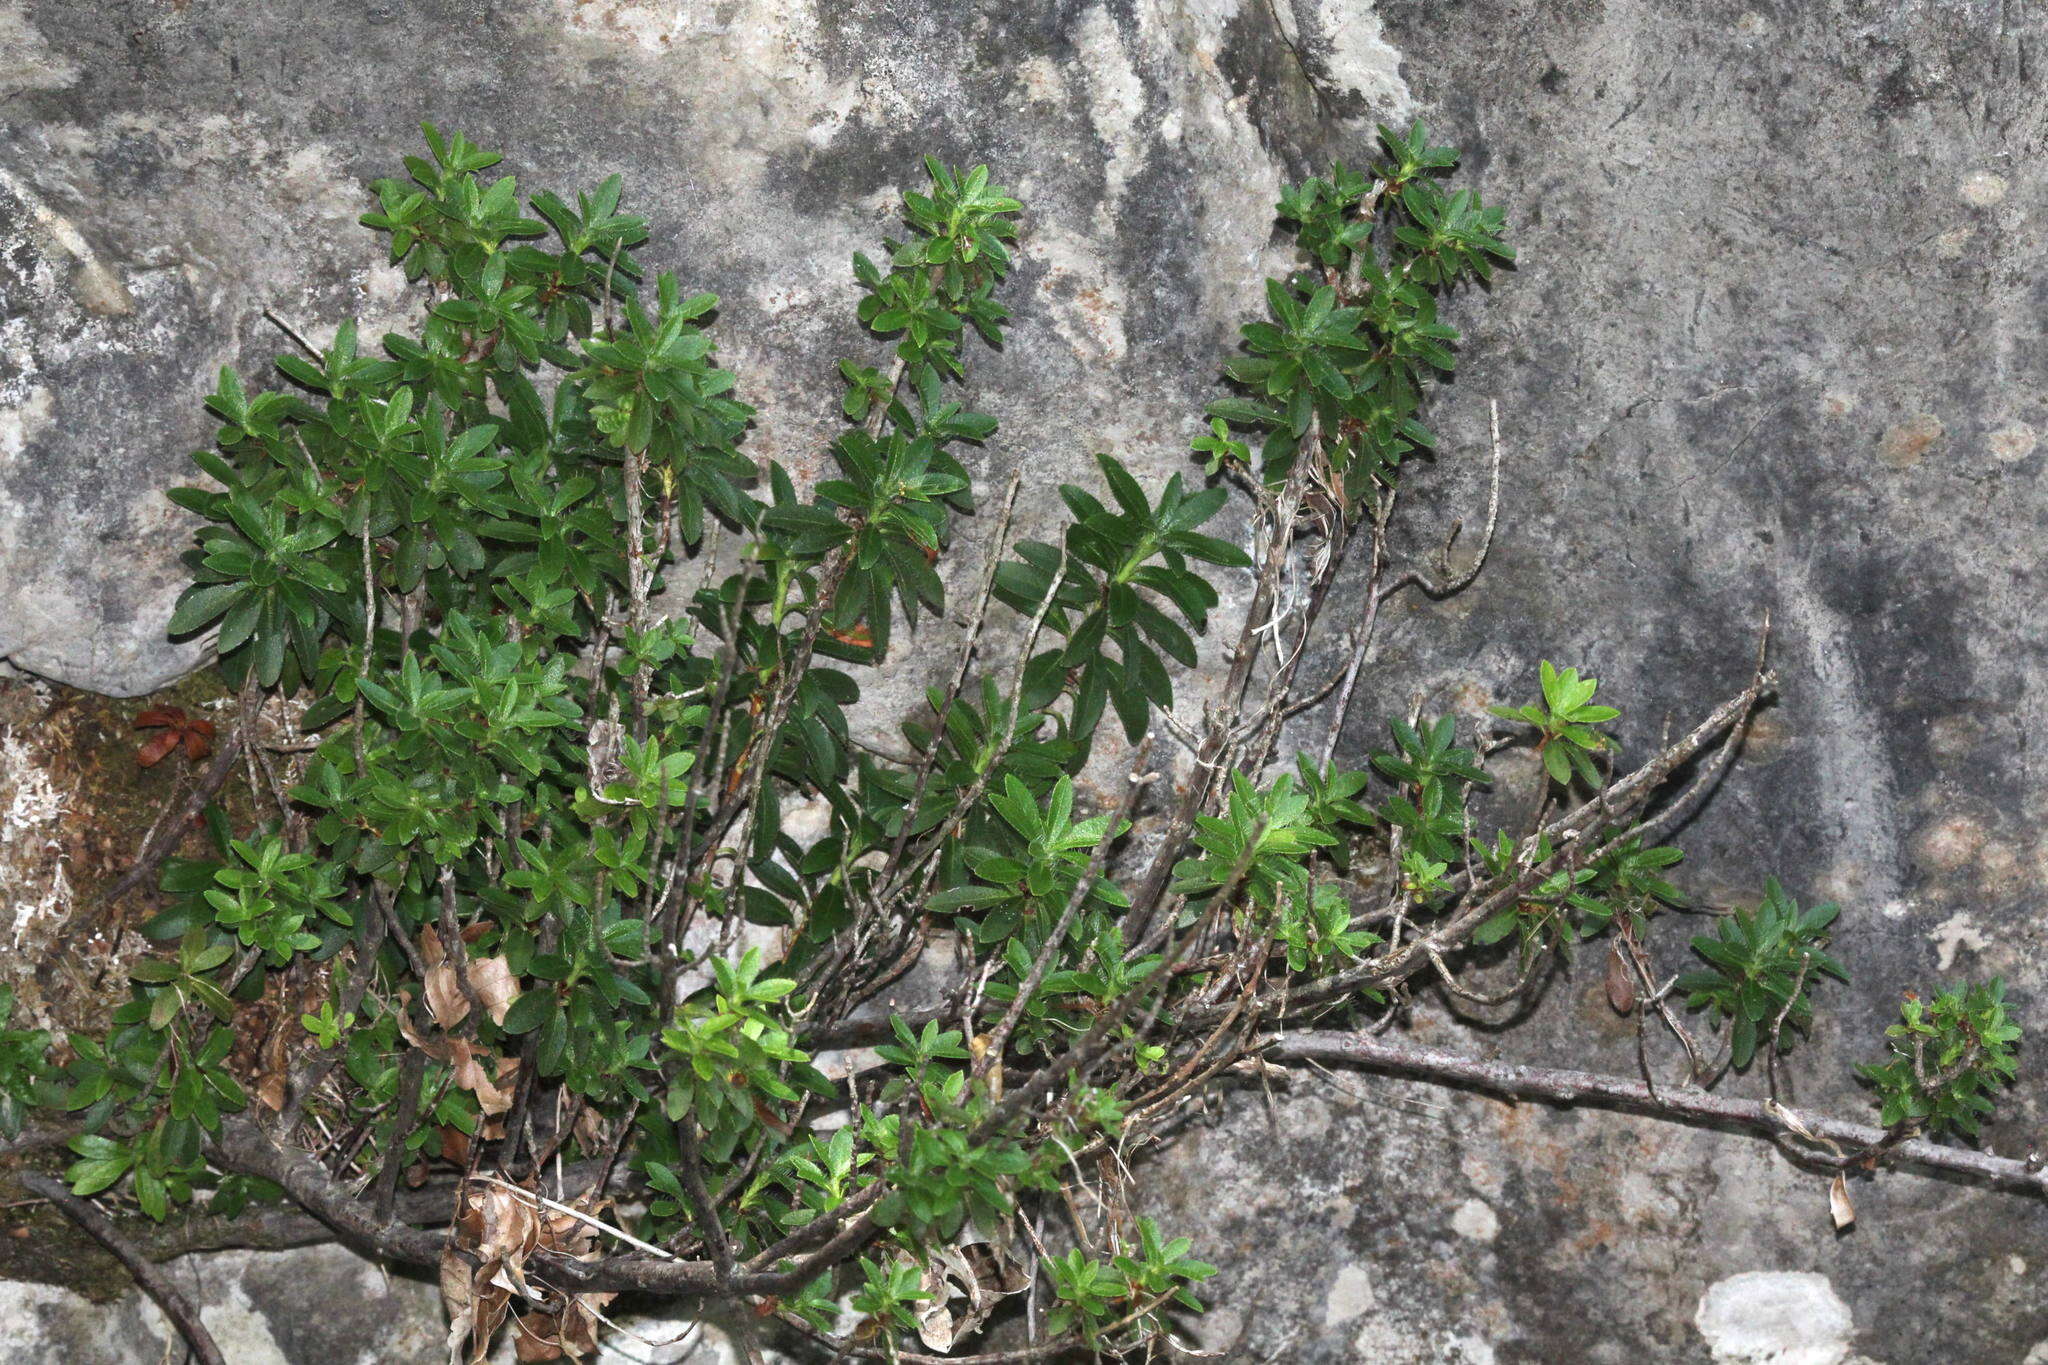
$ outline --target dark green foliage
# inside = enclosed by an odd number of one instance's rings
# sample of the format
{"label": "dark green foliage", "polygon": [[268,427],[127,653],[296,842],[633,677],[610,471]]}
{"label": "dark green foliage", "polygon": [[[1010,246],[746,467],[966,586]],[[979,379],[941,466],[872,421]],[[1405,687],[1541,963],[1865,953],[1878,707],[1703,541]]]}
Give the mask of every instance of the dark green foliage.
{"label": "dark green foliage", "polygon": [[[716,1263],[757,1259],[803,1286],[770,1306],[823,1330],[844,1295],[884,1350],[920,1321],[970,1230],[993,1238],[1094,1154],[1139,1134],[1306,1000],[1337,1016],[1400,986],[1419,932],[1447,935],[1431,956],[1515,937],[1526,956],[1613,929],[1631,943],[1678,893],[1663,874],[1680,856],[1606,808],[1599,757],[1615,752],[1593,679],[1542,664],[1542,703],[1495,712],[1533,729],[1545,772],[1535,829],[1482,833],[1473,794],[1491,778],[1452,717],[1391,724],[1393,747],[1356,769],[1304,759],[1271,776],[1292,673],[1276,668],[1264,718],[1227,696],[1194,742],[1168,712],[1230,587],[1252,600],[1224,691],[1250,688],[1293,536],[1319,536],[1332,574],[1351,530],[1386,524],[1403,464],[1434,446],[1420,404],[1455,358],[1438,299],[1508,259],[1500,211],[1439,182],[1456,158],[1416,129],[1391,133],[1371,178],[1339,168],[1282,198],[1311,264],[1273,282],[1196,447],[1208,470],[1149,491],[1113,456],[1098,455],[1099,489],[1063,486],[1060,534],[997,557],[988,592],[1024,645],[992,665],[975,638],[890,747],[856,740],[857,677],[824,661],[879,663],[948,606],[941,560],[973,503],[969,466],[997,424],[963,402],[972,352],[1004,336],[1003,285],[1023,206],[975,169],[928,163],[929,190],[904,196],[905,240],[853,263],[860,319],[890,358],[843,361],[832,472],[811,485],[739,449],[754,415],[715,356],[716,297],[643,272],[617,177],[569,203],[478,176],[499,158],[438,131],[365,219],[430,299],[417,336],[388,335],[373,359],[346,324],[321,356],[280,360],[289,388],[254,395],[229,371],[208,403],[224,425],[178,502],[205,520],[173,630],[218,629],[219,667],[251,699],[304,706],[256,828],[209,813],[213,856],[168,864],[148,958],[105,1038],[71,1037],[72,1062],[50,1066],[41,1034],[0,1032],[0,1131],[34,1101],[78,1115],[74,1189],[128,1193],[153,1218],[208,1191],[219,1213],[276,1189],[201,1155],[233,1116],[258,1108],[279,1142],[315,1146],[356,1186],[421,1165],[533,1173],[549,1159],[617,1163],[632,1236]],[[1107,1352],[1145,1348],[1212,1270],[1129,1208],[1042,1263],[1049,1332]],[[1805,1028],[1832,906],[1800,913],[1773,883],[1765,902],[1694,945],[1713,967],[1680,984],[1729,1023],[1737,1068],[1780,1020]],[[1930,1076],[1871,1068],[1889,1113],[1972,1132],[1993,1076],[2010,1075],[2009,1025],[1976,993],[1928,1013]],[[1157,737],[1156,723],[1195,753],[1169,834],[1137,857],[1131,818],[1082,805],[1099,739]],[[951,929],[963,977],[938,1012],[890,1024],[868,1073],[828,1079],[854,1016]],[[288,1075],[230,1062],[244,1009],[287,994]],[[1551,809],[1600,818],[1562,834]],[[1249,490],[1250,532],[1225,507]]]}
{"label": "dark green foliage", "polygon": [[1947,988],[1928,1002],[1909,992],[1901,1005],[1901,1022],[1887,1028],[1890,1056],[1885,1062],[1858,1067],[1859,1073],[1878,1093],[1884,1124],[1937,1134],[1950,1131],[1973,1137],[1995,1110],[1995,1097],[2017,1076],[2015,1045],[2022,1031],[2007,1018],[2002,980],[1994,979],[1985,983]]}
{"label": "dark green foliage", "polygon": [[[1705,1008],[1730,1021],[1733,1066],[1747,1068],[1759,1043],[1767,1041],[1777,1020],[1805,1031],[1812,1019],[1811,989],[1823,973],[1847,981],[1845,970],[1824,951],[1828,929],[1840,911],[1829,903],[1802,911],[1775,879],[1769,880],[1764,900],[1753,910],[1738,910],[1720,920],[1716,935],[1693,937],[1692,949],[1710,964],[1709,968],[1680,976],[1677,989],[1687,992],[1689,1008]],[[1791,1037],[1780,1033],[1779,1050],[1789,1049]]]}
{"label": "dark green foliage", "polygon": [[[1018,560],[1002,564],[994,581],[997,600],[1030,617],[1042,612],[1044,629],[1065,639],[1064,647],[1045,650],[1028,661],[1024,677],[1023,705],[1036,711],[1070,688],[1075,698],[1066,736],[1077,759],[1085,755],[1105,704],[1113,705],[1130,740],[1144,734],[1152,705],[1171,708],[1174,688],[1161,653],[1184,666],[1196,663],[1196,651],[1190,631],[1203,632],[1218,594],[1194,563],[1244,568],[1250,559],[1235,546],[1198,532],[1224,504],[1228,492],[1220,486],[1189,494],[1176,474],[1153,504],[1118,460],[1099,454],[1098,461],[1116,509],[1112,512],[1095,495],[1069,484],[1059,490],[1074,519],[1064,549],[1031,540],[1017,545]],[[1188,625],[1185,629],[1161,608],[1169,607]]]}
{"label": "dark green foliage", "polygon": [[11,1028],[16,999],[12,989],[0,986],[0,1138],[11,1138],[21,1133],[28,1105],[48,1100],[46,1079],[51,1070],[47,1057],[51,1037],[44,1030]]}

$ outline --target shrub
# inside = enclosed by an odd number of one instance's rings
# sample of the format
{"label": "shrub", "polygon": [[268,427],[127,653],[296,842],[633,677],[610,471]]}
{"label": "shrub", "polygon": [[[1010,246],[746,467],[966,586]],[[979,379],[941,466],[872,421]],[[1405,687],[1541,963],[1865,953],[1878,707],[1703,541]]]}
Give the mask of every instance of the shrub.
{"label": "shrub", "polygon": [[[522,1360],[587,1353],[610,1295],[631,1289],[748,1301],[789,1325],[865,1357],[968,1340],[1036,1275],[1039,1339],[1099,1352],[1141,1348],[1199,1307],[1200,1249],[1157,1228],[1128,1184],[1061,1204],[1085,1158],[1153,1136],[1204,1085],[1406,1001],[1418,978],[1462,997],[1499,971],[1518,987],[1577,940],[1610,938],[1610,999],[1683,1044],[1688,1082],[1719,1073],[1656,980],[1650,939],[1679,898],[1659,836],[1704,788],[1670,793],[1672,774],[1709,751],[1708,782],[1770,685],[1762,670],[1689,733],[1624,775],[1595,680],[1541,663],[1541,702],[1496,710],[1541,755],[1528,831],[1485,834],[1488,749],[1449,716],[1393,720],[1392,746],[1355,771],[1332,760],[1384,599],[1471,581],[1392,564],[1387,539],[1407,467],[1436,449],[1424,397],[1455,361],[1441,299],[1512,260],[1501,210],[1444,181],[1457,158],[1414,127],[1363,173],[1339,166],[1282,197],[1305,264],[1268,285],[1187,471],[1150,490],[1108,454],[1096,489],[1062,486],[1063,533],[1009,544],[1018,481],[977,507],[970,470],[997,423],[967,406],[970,357],[1009,325],[1002,296],[1023,209],[986,171],[928,163],[929,189],[903,196],[904,239],[854,261],[861,321],[887,352],[843,364],[835,472],[806,489],[780,464],[741,453],[754,414],[714,351],[717,298],[644,273],[617,176],[570,203],[483,175],[499,158],[437,130],[365,219],[429,298],[421,329],[367,352],[347,324],[324,352],[279,360],[290,387],[253,394],[228,370],[208,403],[223,425],[177,502],[204,520],[173,631],[217,630],[218,667],[243,699],[226,751],[249,754],[267,815],[252,829],[212,812],[213,858],[170,861],[131,999],[56,1072],[14,1032],[0,1079],[79,1120],[72,1191],[130,1197],[153,1219],[194,1198],[230,1215],[250,1198],[290,1198],[391,1259],[433,1264],[476,1359],[516,1310]],[[1761,907],[1694,941],[1705,966],[1677,982],[1746,1067],[1807,1027],[1832,909],[1800,913],[1774,884]],[[1972,1128],[2011,1065],[2005,1017],[1982,990],[1907,1012],[1912,1045],[1873,1072],[1895,1148],[1925,1123]],[[904,631],[933,639],[949,600],[939,561],[966,524],[990,545],[964,636],[893,743],[863,737],[855,666],[898,659]],[[1302,680],[1317,622],[1345,569],[1363,616],[1326,685]],[[874,998],[943,937],[953,971],[938,1006],[891,1017]],[[1231,628],[1192,723],[1173,711],[1215,621]],[[1277,761],[1289,717],[1326,705],[1324,752]],[[1377,1063],[1467,1081],[1459,1063],[1408,1051]],[[1026,1205],[1073,1210],[1049,1246],[1017,1215]],[[1101,771],[1130,773],[1107,801],[1092,796]]]}

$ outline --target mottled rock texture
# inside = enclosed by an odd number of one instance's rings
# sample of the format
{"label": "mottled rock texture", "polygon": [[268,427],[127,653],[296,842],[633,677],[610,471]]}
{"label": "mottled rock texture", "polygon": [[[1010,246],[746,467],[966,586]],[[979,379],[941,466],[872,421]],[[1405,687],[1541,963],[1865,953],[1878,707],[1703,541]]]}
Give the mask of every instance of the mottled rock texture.
{"label": "mottled rock texture", "polygon": [[[412,1365],[442,1353],[437,1294],[432,1285],[387,1275],[341,1247],[329,1246],[282,1252],[222,1252],[181,1262],[175,1281],[194,1303],[227,1359],[238,1365],[299,1365],[303,1362],[346,1362],[350,1365]],[[17,1360],[91,1362],[95,1365],[149,1365],[178,1355],[177,1339],[156,1306],[133,1290],[109,1303],[97,1303],[67,1288],[16,1281],[0,1283],[0,1334]]]}
{"label": "mottled rock texture", "polygon": [[[1899,988],[1998,972],[2040,1025],[2044,788],[2033,766],[2046,677],[2037,579],[2043,454],[2044,17],[2013,1],[1727,0],[1135,0],[1041,4],[452,0],[390,5],[0,0],[0,657],[49,677],[118,694],[151,690],[199,657],[161,639],[187,528],[161,497],[209,426],[197,400],[224,361],[254,372],[284,343],[265,307],[322,341],[345,311],[376,333],[410,302],[355,215],[427,118],[504,149],[529,186],[576,187],[617,169],[657,232],[647,257],[724,296],[723,353],[762,412],[755,448],[815,470],[835,358],[856,352],[847,253],[874,242],[921,152],[991,162],[1031,205],[1011,346],[979,371],[978,400],[1003,421],[980,478],[1027,469],[1026,528],[1052,511],[1048,486],[1108,448],[1153,477],[1180,466],[1219,358],[1273,258],[1270,206],[1280,183],[1334,154],[1364,159],[1372,120],[1421,114],[1468,151],[1465,175],[1509,206],[1523,267],[1459,308],[1465,372],[1433,412],[1454,457],[1416,479],[1415,551],[1483,502],[1485,405],[1497,396],[1510,452],[1503,527],[1486,574],[1463,598],[1394,612],[1345,747],[1357,757],[1412,700],[1463,714],[1530,691],[1539,656],[1579,664],[1607,681],[1637,752],[1738,684],[1767,609],[1784,693],[1686,843],[1705,904],[1750,900],[1773,871],[1804,898],[1842,899],[1838,952],[1853,972],[1799,1063],[1798,1102],[1860,1110],[1848,1063],[1872,1055]],[[1152,1164],[1156,1208],[1225,1268],[1204,1336],[1249,1358],[1305,1361],[2020,1360],[2048,1334],[2048,1226],[2037,1203],[1901,1176],[1855,1185],[1861,1224],[1838,1238],[1820,1184],[1750,1140],[1309,1072],[1284,1093],[1235,1096]],[[1496,1035],[1419,1011],[1432,1040],[1626,1071],[1634,1052],[1590,961],[1551,982],[1528,1027]],[[2024,1150],[2044,1110],[2031,1080],[1989,1140]],[[1676,971],[1683,925],[1658,950]]]}

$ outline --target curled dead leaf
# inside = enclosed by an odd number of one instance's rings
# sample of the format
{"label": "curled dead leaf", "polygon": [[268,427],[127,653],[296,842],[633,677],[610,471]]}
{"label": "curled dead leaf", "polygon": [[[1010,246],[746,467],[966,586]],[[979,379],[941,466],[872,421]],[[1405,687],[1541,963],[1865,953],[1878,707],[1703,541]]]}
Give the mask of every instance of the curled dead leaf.
{"label": "curled dead leaf", "polygon": [[452,1321],[448,1340],[450,1365],[463,1365],[463,1346],[467,1344],[469,1365],[482,1365],[513,1297],[533,1298],[525,1277],[525,1262],[541,1244],[541,1226],[532,1206],[511,1189],[474,1180],[464,1185],[458,1196],[454,1230],[454,1247],[442,1254],[440,1287]]}
{"label": "curled dead leaf", "polygon": [[462,992],[453,966],[445,962],[428,968],[424,978],[425,996],[430,1010],[437,1024],[444,1030],[451,1029],[465,1018],[470,1010],[468,999]]}
{"label": "curled dead leaf", "polygon": [[484,1365],[492,1341],[509,1308],[511,1293],[490,1284],[464,1257],[451,1248],[443,1252],[440,1264],[440,1288],[450,1321],[447,1343],[449,1365]]}
{"label": "curled dead leaf", "polygon": [[412,1023],[408,1008],[413,998],[408,990],[400,989],[399,994],[400,1009],[395,1013],[401,1034],[409,1044],[423,1052],[430,1060],[446,1063],[452,1055],[449,1038],[437,1037],[431,1040],[422,1036]]}
{"label": "curled dead leaf", "polygon": [[[991,1240],[968,1240],[938,1249],[922,1273],[921,1289],[928,1297],[918,1315],[918,1333],[925,1346],[940,1352],[950,1351],[955,1344],[979,1331],[1004,1297],[1025,1290],[1031,1281],[1028,1266],[1008,1247]],[[976,1239],[981,1235],[970,1226],[962,1235]]]}
{"label": "curled dead leaf", "polygon": [[508,1009],[519,993],[518,981],[511,971],[507,960],[501,956],[470,960],[468,969],[471,985],[480,1003],[496,1024],[502,1025]]}
{"label": "curled dead leaf", "polygon": [[1838,1172],[1829,1185],[1829,1205],[1835,1228],[1838,1232],[1852,1226],[1856,1219],[1856,1212],[1847,1190],[1845,1176]]}
{"label": "curled dead leaf", "polygon": [[1768,1098],[1762,1103],[1765,1112],[1802,1140],[1827,1150],[1839,1159],[1847,1156],[1839,1144],[1822,1134],[1817,1133],[1793,1111],[1781,1104],[1775,1098]]}
{"label": "curled dead leaf", "polygon": [[[480,1053],[464,1038],[456,1037],[449,1040],[452,1062],[452,1078],[455,1085],[470,1092],[476,1097],[480,1109],[487,1115],[503,1114],[511,1108],[512,1095],[497,1083],[507,1070],[504,1060],[488,1053]],[[487,1068],[485,1061],[495,1064]]]}
{"label": "curled dead leaf", "polygon": [[528,1305],[512,1322],[514,1355],[519,1361],[582,1360],[596,1355],[601,1310],[616,1297],[611,1292],[570,1295],[538,1290],[528,1280],[528,1264],[537,1253],[589,1260],[599,1255],[596,1232],[586,1220],[609,1208],[610,1200],[586,1196],[572,1205],[548,1207],[531,1190],[482,1174],[463,1186],[454,1223],[455,1250],[443,1257],[443,1294],[451,1315],[450,1365],[464,1365],[461,1353],[466,1344],[471,1365],[483,1361],[515,1295]]}
{"label": "curled dead leaf", "polygon": [[1637,1003],[1636,986],[1622,945],[1617,942],[1611,946],[1606,966],[1605,987],[1608,1002],[1617,1014],[1627,1016],[1633,1012]]}
{"label": "curled dead leaf", "polygon": [[[274,1112],[281,1112],[286,1101],[291,1060],[287,1031],[282,1028],[272,1028],[258,1050],[253,1089],[260,1103]],[[315,1007],[302,999],[301,1004],[308,1010]]]}

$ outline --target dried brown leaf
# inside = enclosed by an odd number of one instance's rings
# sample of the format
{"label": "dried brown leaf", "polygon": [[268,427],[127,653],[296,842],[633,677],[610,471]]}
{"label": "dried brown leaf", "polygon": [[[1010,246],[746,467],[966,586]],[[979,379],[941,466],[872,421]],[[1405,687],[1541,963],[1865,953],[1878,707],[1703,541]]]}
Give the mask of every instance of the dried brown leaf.
{"label": "dried brown leaf", "polygon": [[174,730],[166,730],[153,736],[138,749],[137,758],[138,765],[145,768],[153,767],[177,747],[180,741],[180,734]]}
{"label": "dried brown leaf", "polygon": [[[479,1107],[485,1115],[500,1115],[510,1110],[512,1103],[512,1094],[500,1088],[491,1072],[502,1069],[502,1061],[491,1054],[478,1052],[467,1039],[455,1037],[448,1040],[452,1061],[452,1080],[455,1085],[472,1093],[477,1099]],[[492,1063],[491,1068],[485,1065],[486,1060]]]}
{"label": "dried brown leaf", "polygon": [[482,1229],[474,1250],[485,1259],[508,1261],[518,1266],[540,1243],[541,1227],[532,1205],[512,1191],[497,1185],[479,1184],[471,1187],[470,1199],[482,1214]]}
{"label": "dried brown leaf", "polygon": [[445,963],[427,968],[424,982],[426,999],[433,1017],[443,1030],[451,1029],[468,1015],[470,1008],[468,1000],[462,992],[453,966]]}
{"label": "dried brown leaf", "polygon": [[519,985],[504,956],[474,959],[467,965],[470,983],[479,1001],[495,1023],[502,1025],[508,1009],[519,993]]}
{"label": "dried brown leaf", "polygon": [[1637,1002],[1636,986],[1622,945],[1617,942],[1610,948],[1605,975],[1606,995],[1611,1007],[1619,1014],[1625,1016],[1633,1013]]}
{"label": "dried brown leaf", "polygon": [[561,1315],[557,1336],[566,1353],[573,1359],[582,1359],[597,1353],[599,1323],[596,1314],[617,1296],[610,1293],[590,1293],[575,1296]]}
{"label": "dried brown leaf", "polygon": [[450,1320],[447,1342],[449,1365],[462,1365],[464,1347],[475,1326],[475,1305],[471,1286],[472,1267],[451,1249],[443,1251],[439,1265],[439,1283],[444,1305]]}
{"label": "dried brown leaf", "polygon": [[516,1320],[514,1337],[515,1359],[521,1362],[549,1361],[562,1359],[565,1353],[559,1344],[557,1320],[553,1314],[529,1313]]}
{"label": "dried brown leaf", "polygon": [[1852,1226],[1856,1219],[1856,1211],[1848,1193],[1845,1177],[1842,1173],[1837,1173],[1829,1185],[1829,1205],[1835,1228],[1838,1232]]}
{"label": "dried brown leaf", "polygon": [[1005,1296],[1023,1291],[1029,1284],[1029,1270],[1009,1251],[986,1240],[937,1248],[922,1274],[921,1288],[929,1297],[918,1316],[918,1334],[926,1346],[938,1352],[950,1351],[956,1343],[978,1332]]}
{"label": "dried brown leaf", "polygon": [[485,1282],[481,1267],[473,1268],[466,1259],[451,1249],[443,1252],[440,1264],[440,1288],[451,1320],[447,1341],[450,1365],[465,1365],[464,1343],[468,1344],[467,1360],[470,1365],[481,1365],[487,1358],[491,1342],[509,1307],[510,1294]]}
{"label": "dried brown leaf", "polygon": [[451,1041],[444,1037],[430,1040],[422,1036],[413,1025],[408,1007],[412,999],[411,992],[402,989],[399,993],[400,1009],[395,1012],[401,1034],[409,1044],[425,1053],[432,1060],[445,1063],[452,1057]]}

